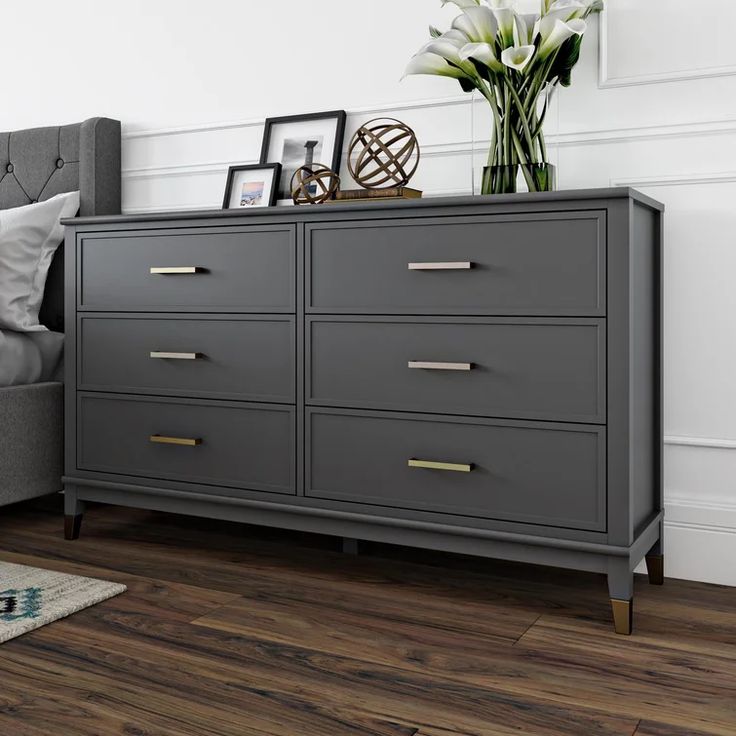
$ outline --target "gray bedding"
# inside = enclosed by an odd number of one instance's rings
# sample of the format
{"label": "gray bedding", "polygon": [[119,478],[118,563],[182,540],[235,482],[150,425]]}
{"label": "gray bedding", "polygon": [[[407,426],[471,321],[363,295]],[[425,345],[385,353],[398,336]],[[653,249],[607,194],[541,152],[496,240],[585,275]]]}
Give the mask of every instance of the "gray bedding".
{"label": "gray bedding", "polygon": [[0,388],[60,380],[62,364],[63,342],[63,334],[56,332],[19,333],[0,329]]}

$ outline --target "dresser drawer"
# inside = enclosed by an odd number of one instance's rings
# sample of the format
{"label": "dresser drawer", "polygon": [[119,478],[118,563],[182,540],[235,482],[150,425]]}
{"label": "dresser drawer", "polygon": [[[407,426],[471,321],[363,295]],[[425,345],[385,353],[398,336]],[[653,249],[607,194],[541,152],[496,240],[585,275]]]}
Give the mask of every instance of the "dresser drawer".
{"label": "dresser drawer", "polygon": [[219,229],[208,228],[151,232],[140,231],[83,235],[78,243],[79,283],[78,295],[80,309],[123,311],[235,312],[295,312],[295,229],[292,224],[281,227],[245,227],[241,229]]}
{"label": "dresser drawer", "polygon": [[236,316],[185,318],[179,316],[103,317],[82,314],[79,321],[80,354],[78,368],[79,388],[86,390],[111,391],[126,393],[151,393],[161,395],[192,395],[255,401],[293,403],[295,399],[295,333],[294,316]]}
{"label": "dresser drawer", "polygon": [[561,318],[429,318],[309,317],[307,321],[307,402],[321,405],[582,422],[605,422],[605,320]]}
{"label": "dresser drawer", "polygon": [[575,316],[602,316],[605,312],[606,214],[599,210],[515,216],[418,218],[405,220],[329,223],[307,226],[307,311],[318,313],[423,314],[487,314]]}
{"label": "dresser drawer", "polygon": [[400,508],[592,531],[605,531],[605,430],[598,426],[437,417],[388,413],[308,409],[308,438],[306,490],[307,496],[394,508]]}
{"label": "dresser drawer", "polygon": [[79,394],[77,436],[79,469],[134,476],[287,494],[295,494],[295,413],[292,407],[262,404],[246,405],[229,402],[209,402],[175,399],[150,399],[94,394]]}

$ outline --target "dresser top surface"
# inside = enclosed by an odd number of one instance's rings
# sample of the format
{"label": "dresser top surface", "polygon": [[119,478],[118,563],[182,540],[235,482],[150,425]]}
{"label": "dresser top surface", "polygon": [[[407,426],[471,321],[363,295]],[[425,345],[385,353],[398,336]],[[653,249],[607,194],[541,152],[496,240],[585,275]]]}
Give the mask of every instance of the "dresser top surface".
{"label": "dresser top surface", "polygon": [[664,204],[632,188],[626,187],[617,187],[535,193],[526,193],[445,197],[429,197],[421,199],[399,200],[371,200],[353,203],[328,204],[323,206],[292,206],[244,209],[228,209],[194,210],[70,218],[62,220],[65,225],[78,226],[109,224],[119,225],[161,221],[174,222],[206,219],[223,221],[232,218],[265,217],[295,220],[326,219],[346,213],[383,213],[388,216],[392,213],[407,213],[428,214],[432,211],[440,211],[444,214],[450,214],[455,210],[479,209],[485,212],[506,211],[511,207],[518,205],[529,211],[529,206],[537,204],[548,209],[557,205],[568,205],[572,203],[629,199],[654,210],[664,211]]}

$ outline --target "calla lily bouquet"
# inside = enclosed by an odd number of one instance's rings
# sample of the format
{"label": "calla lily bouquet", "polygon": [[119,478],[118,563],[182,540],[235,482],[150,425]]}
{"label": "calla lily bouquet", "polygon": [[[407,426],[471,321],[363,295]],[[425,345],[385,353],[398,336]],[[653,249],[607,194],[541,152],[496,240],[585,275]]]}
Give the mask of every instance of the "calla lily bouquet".
{"label": "calla lily bouquet", "polygon": [[457,79],[465,92],[477,90],[489,103],[493,117],[492,143],[482,185],[482,193],[498,193],[516,190],[517,173],[520,168],[530,192],[553,189],[552,168],[547,164],[543,125],[552,92],[557,85],[571,85],[571,73],[579,58],[582,40],[590,14],[602,10],[603,0],[541,0],[541,12],[534,14],[518,13],[514,0],[442,0],[443,5],[452,2],[462,10],[446,33],[430,27],[431,38],[409,62],[405,75],[416,74],[440,75]]}

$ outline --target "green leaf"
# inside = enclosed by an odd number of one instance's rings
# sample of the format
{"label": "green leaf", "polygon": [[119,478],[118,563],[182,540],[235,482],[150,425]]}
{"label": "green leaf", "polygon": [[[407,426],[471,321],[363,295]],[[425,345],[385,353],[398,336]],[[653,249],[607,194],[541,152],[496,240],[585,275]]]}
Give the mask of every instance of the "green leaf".
{"label": "green leaf", "polygon": [[459,78],[458,81],[463,91],[467,93],[471,92],[475,89],[475,85],[470,79],[464,78]]}
{"label": "green leaf", "polygon": [[468,60],[470,60],[473,64],[480,77],[488,82],[492,82],[491,75],[491,70],[484,63],[472,58]]}
{"label": "green leaf", "polygon": [[575,36],[571,37],[564,42],[560,48],[548,76],[548,80],[559,78],[561,86],[568,87],[571,85],[571,74],[572,70],[579,60],[582,41],[582,36]]}

